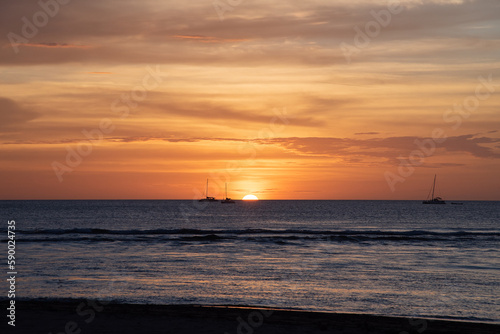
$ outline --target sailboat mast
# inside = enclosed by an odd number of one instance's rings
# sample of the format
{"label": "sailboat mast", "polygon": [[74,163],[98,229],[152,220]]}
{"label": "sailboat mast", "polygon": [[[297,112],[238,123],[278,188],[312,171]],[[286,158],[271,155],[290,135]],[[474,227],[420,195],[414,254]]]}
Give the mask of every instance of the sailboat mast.
{"label": "sailboat mast", "polygon": [[436,179],[436,173],[435,175],[433,185],[432,191],[432,195],[431,199],[434,199],[434,194]]}
{"label": "sailboat mast", "polygon": [[227,183],[225,183],[225,196],[227,200]]}
{"label": "sailboat mast", "polygon": [[208,179],[207,177],[206,188],[206,196],[208,199]]}

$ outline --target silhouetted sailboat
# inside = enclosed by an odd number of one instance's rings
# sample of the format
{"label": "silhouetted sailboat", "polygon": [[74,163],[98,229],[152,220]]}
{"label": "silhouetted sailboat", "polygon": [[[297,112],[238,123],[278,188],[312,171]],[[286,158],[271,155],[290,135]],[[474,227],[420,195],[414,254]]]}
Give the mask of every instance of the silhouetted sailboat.
{"label": "silhouetted sailboat", "polygon": [[432,193],[431,198],[423,201],[423,204],[445,204],[445,201],[440,197],[434,197],[435,188],[436,180],[436,174],[434,177],[434,180],[432,188]]}
{"label": "silhouetted sailboat", "polygon": [[206,197],[204,199],[200,199],[199,202],[217,202],[217,200],[213,197],[208,196],[208,180],[207,178],[206,189]]}
{"label": "silhouetted sailboat", "polygon": [[230,203],[235,203],[235,201],[230,198],[227,197],[227,182],[225,185],[225,199],[223,200],[221,200],[221,204]]}

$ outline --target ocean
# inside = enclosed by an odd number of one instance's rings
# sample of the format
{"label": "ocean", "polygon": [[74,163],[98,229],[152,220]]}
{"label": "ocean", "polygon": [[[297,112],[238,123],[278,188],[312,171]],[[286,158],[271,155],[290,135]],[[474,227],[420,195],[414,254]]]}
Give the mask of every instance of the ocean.
{"label": "ocean", "polygon": [[106,201],[0,201],[4,230],[0,239],[7,244],[7,221],[16,220],[16,300],[46,298],[96,299],[124,303],[170,304],[249,305],[332,312],[456,319],[500,323],[500,202],[465,202],[461,205],[423,205],[419,201],[239,201],[235,204],[203,203],[188,201],[150,200]]}

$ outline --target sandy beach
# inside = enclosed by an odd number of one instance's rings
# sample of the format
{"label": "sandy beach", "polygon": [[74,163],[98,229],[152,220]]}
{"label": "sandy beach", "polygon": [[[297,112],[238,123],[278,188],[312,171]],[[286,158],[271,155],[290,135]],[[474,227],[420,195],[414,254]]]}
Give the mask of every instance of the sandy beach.
{"label": "sandy beach", "polygon": [[175,305],[107,304],[99,301],[85,300],[46,301],[35,300],[31,301],[18,301],[15,328],[4,323],[2,327],[7,327],[9,333],[50,333],[54,334],[65,333],[77,334],[86,333],[167,333],[246,334],[259,333],[263,334],[328,333],[358,334],[365,333],[375,334],[390,333],[404,334],[409,333],[441,334],[448,333],[466,333],[483,334],[500,332],[500,325],[487,323],[426,319],[414,319],[356,314],[346,314],[277,309],[230,306]]}

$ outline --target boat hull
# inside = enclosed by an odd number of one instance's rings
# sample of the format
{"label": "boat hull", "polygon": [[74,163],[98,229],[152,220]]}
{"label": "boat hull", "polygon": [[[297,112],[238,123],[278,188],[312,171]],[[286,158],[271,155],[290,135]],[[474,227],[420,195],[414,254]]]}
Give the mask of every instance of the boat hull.
{"label": "boat hull", "polygon": [[208,197],[208,198],[197,200],[200,202],[217,202],[219,201],[214,198]]}
{"label": "boat hull", "polygon": [[441,200],[427,200],[422,202],[424,204],[446,204],[446,202]]}

